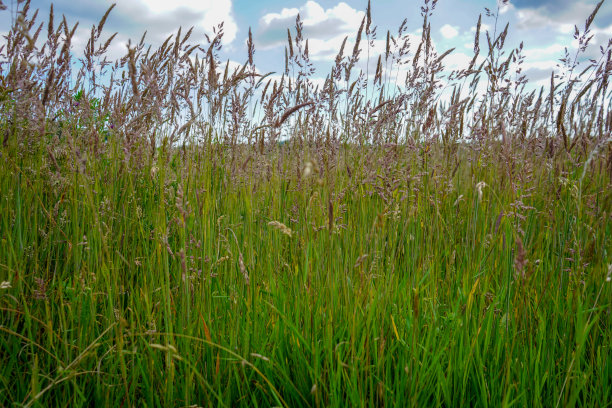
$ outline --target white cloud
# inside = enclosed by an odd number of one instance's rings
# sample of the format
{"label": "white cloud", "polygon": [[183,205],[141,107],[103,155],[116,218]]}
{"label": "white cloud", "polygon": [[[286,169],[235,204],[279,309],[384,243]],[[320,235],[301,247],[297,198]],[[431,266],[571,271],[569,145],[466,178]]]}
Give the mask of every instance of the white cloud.
{"label": "white cloud", "polygon": [[117,2],[117,12],[131,19],[137,17],[137,24],[150,32],[154,32],[161,38],[177,31],[180,26],[185,30],[194,25],[194,35],[208,34],[212,35],[214,27],[223,22],[224,37],[223,42],[228,45],[235,40],[238,29],[232,10],[232,0],[217,0],[213,1],[191,0],[133,0],[129,2]]}
{"label": "white cloud", "polygon": [[[460,69],[464,69],[468,67],[473,57],[464,53],[460,52],[452,52],[444,58],[443,63],[446,69],[456,70]],[[483,59],[481,55],[478,59],[479,61]]]}
{"label": "white cloud", "polygon": [[574,32],[574,25],[569,23],[562,23],[564,24],[559,24],[558,29],[558,31],[564,34],[569,34]]}
{"label": "white cloud", "polygon": [[[480,29],[481,34],[487,31],[491,31],[492,27],[488,24],[484,23],[482,23]],[[475,33],[476,31],[476,26],[472,26],[470,29],[470,31]]]}
{"label": "white cloud", "polygon": [[354,37],[365,14],[363,11],[358,11],[342,1],[333,7],[326,9],[315,1],[310,0],[299,8],[283,8],[280,12],[266,14],[260,19],[256,38],[257,46],[264,48],[272,48],[286,44],[287,39],[287,29],[291,28],[293,36],[295,32],[294,28],[298,12],[303,24],[303,36],[309,40],[309,51],[312,59],[333,59],[338,51],[345,36]]}
{"label": "white cloud", "polygon": [[[328,40],[316,39],[318,38],[309,39],[309,51],[311,59],[316,60],[329,60],[335,58],[340,49],[344,37],[336,37]],[[345,45],[345,50],[350,50],[349,45],[347,40],[347,45]]]}
{"label": "white cloud", "polygon": [[508,3],[506,4],[502,4],[499,10],[500,14],[505,14],[515,9],[515,7],[512,3]]}
{"label": "white cloud", "polygon": [[545,27],[554,23],[554,21],[547,16],[542,13],[538,10],[534,9],[520,9],[516,14],[519,22],[518,27],[522,29],[528,29],[532,28]]}
{"label": "white cloud", "polygon": [[[101,38],[98,43],[102,45],[113,32],[119,32],[104,55],[112,61],[120,58],[126,55],[128,40],[133,44],[139,42],[144,32],[146,31],[145,43],[150,44],[154,47],[159,46],[168,36],[176,34],[179,28],[182,27],[182,37],[192,25],[194,29],[188,44],[207,44],[203,34],[213,35],[213,28],[223,21],[224,35],[222,41],[224,46],[229,46],[236,39],[238,28],[232,12],[232,0],[203,1],[199,0],[175,0],[171,1],[153,0],[131,0],[129,1],[119,1],[109,16]],[[90,37],[91,24],[95,25],[106,8],[105,4],[101,13],[96,10],[91,11],[92,16],[82,17],[72,42],[72,49],[77,56],[81,56]],[[110,4],[112,0],[95,0],[97,8],[102,3]],[[67,0],[60,0],[60,4],[65,8],[69,5]],[[62,14],[65,10],[61,8],[56,8],[56,14]]]}
{"label": "white cloud", "polygon": [[549,74],[552,70],[556,69],[558,62],[554,60],[543,60],[541,61],[532,61],[534,62],[527,61],[523,62],[522,66],[524,70],[535,69],[544,70],[548,71]]}
{"label": "white cloud", "polygon": [[457,28],[454,27],[448,24],[445,24],[440,28],[440,32],[444,38],[449,39],[451,39],[457,36],[459,32],[458,32]]}
{"label": "white cloud", "polygon": [[260,25],[263,23],[265,25],[271,25],[277,20],[282,20],[295,19],[300,10],[296,8],[283,8],[280,13],[269,13],[265,15],[261,18]]}
{"label": "white cloud", "polygon": [[528,60],[545,58],[556,57],[560,58],[563,54],[564,48],[567,46],[557,43],[548,46],[536,48],[537,47],[532,47],[524,50],[523,54]]}
{"label": "white cloud", "polygon": [[[522,29],[550,28],[560,33],[566,34],[573,32],[574,23],[580,28],[584,25],[585,19],[591,14],[594,8],[594,3],[590,3],[585,1],[566,0],[559,4],[546,4],[539,7],[519,8],[515,8],[518,21],[518,27]],[[595,20],[595,25],[603,18],[605,9],[609,11],[610,5],[604,5]]]}

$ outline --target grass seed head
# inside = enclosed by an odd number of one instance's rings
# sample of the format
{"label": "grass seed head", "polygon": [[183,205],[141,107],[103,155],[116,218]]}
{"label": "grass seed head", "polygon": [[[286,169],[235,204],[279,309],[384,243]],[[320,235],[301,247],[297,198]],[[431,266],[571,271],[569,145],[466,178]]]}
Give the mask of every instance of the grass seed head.
{"label": "grass seed head", "polygon": [[292,237],[293,231],[288,227],[284,224],[278,221],[272,221],[268,223],[268,225],[278,230],[284,234],[290,237]]}
{"label": "grass seed head", "polygon": [[476,188],[478,195],[478,200],[481,201],[482,201],[483,195],[483,188],[487,186],[485,182],[484,181],[480,181],[480,182],[476,184]]}

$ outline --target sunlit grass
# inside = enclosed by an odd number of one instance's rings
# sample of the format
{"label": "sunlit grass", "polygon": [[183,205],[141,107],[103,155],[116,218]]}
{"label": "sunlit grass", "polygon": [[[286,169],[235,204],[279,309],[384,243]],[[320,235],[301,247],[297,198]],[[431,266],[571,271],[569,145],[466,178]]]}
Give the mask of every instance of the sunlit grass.
{"label": "sunlit grass", "polygon": [[[38,170],[39,158],[17,162],[9,159],[0,174],[2,190],[2,275],[12,286],[2,290],[2,404],[61,404],[262,405],[495,405],[549,406],[555,404],[597,406],[610,399],[610,285],[607,281],[611,226],[609,216],[588,203],[610,202],[609,178],[595,174],[578,202],[576,188],[581,169],[572,170],[565,178],[550,178],[545,166],[524,163],[522,191],[516,191],[511,181],[499,183],[503,165],[486,167],[461,165],[453,177],[437,175],[439,165],[428,169],[409,158],[393,167],[402,176],[392,187],[362,184],[342,170],[335,173],[336,192],[331,194],[325,178],[316,172],[298,184],[295,178],[254,179],[247,176],[231,181],[225,169],[204,158],[214,153],[189,149],[178,166],[149,163],[139,172],[121,172],[119,159],[92,158],[64,189],[54,189]],[[485,183],[480,196],[476,181]]]}

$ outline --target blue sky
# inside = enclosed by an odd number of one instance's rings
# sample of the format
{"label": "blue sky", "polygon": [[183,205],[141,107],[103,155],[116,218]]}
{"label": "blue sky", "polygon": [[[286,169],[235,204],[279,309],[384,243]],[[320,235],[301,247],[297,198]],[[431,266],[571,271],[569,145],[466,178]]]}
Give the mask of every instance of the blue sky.
{"label": "blue sky", "polygon": [[[203,33],[211,33],[215,24],[224,20],[225,35],[223,57],[239,63],[246,61],[246,37],[250,26],[253,32],[256,46],[255,64],[260,72],[283,71],[287,27],[293,27],[297,13],[302,17],[311,55],[317,69],[315,76],[323,78],[344,37],[349,36],[347,50],[352,50],[352,42],[365,10],[368,0],[114,0],[117,4],[106,25],[106,33],[120,32],[110,52],[113,57],[123,55],[128,39],[139,40],[144,30],[148,31],[147,42],[157,45],[180,27],[195,26],[192,41],[205,42]],[[597,0],[510,0],[508,5],[502,7],[499,25],[510,22],[509,46],[517,46],[520,41],[524,42],[526,59],[524,70],[534,83],[545,83],[567,47],[572,54],[577,44],[573,40],[573,26],[584,27],[584,21],[596,4]],[[447,67],[464,67],[473,54],[474,29],[479,13],[483,13],[483,27],[492,29],[494,21],[484,15],[484,8],[497,9],[496,0],[439,0],[431,22],[435,46],[440,51],[455,47],[456,51],[446,58]],[[420,14],[421,1],[399,0],[372,0],[372,23],[378,27],[378,40],[373,55],[383,48],[386,31],[396,32],[403,19],[407,17],[409,32],[417,39],[422,22]],[[97,22],[112,1],[108,0],[58,0],[53,2],[56,15],[65,14],[69,23],[81,22],[74,44],[76,54],[85,43],[91,26]],[[590,57],[598,57],[600,44],[605,46],[612,35],[612,0],[606,0],[593,25],[593,45],[586,54]],[[6,32],[10,25],[10,10],[16,0],[3,0],[9,10],[0,13],[0,32]],[[41,9],[42,20],[46,19],[50,4],[49,0],[32,0],[32,7]]]}

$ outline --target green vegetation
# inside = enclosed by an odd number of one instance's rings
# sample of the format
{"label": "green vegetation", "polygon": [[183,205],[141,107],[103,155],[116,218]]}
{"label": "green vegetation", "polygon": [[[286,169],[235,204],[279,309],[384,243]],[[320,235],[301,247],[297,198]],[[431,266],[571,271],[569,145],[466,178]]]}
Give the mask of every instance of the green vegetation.
{"label": "green vegetation", "polygon": [[[235,100],[231,92],[253,76],[203,71],[209,107],[185,127],[159,93],[144,87],[153,64],[164,64],[164,53],[140,55],[133,48],[124,62],[129,73],[107,99],[88,81],[71,88],[56,64],[52,81],[19,64],[28,47],[21,23],[11,32],[17,51],[3,55],[0,129],[5,136],[0,152],[0,406],[469,406],[608,406],[612,400],[612,265],[612,150],[610,146],[610,93],[603,84],[611,71],[609,50],[600,63],[607,71],[575,86],[582,94],[557,84],[549,95],[500,88],[469,104],[454,96],[450,103],[420,106],[407,94],[381,93],[373,106],[344,92],[337,107],[329,99],[334,87],[315,92],[304,76],[290,90],[273,81],[265,92],[252,81]],[[267,119],[245,123],[235,104],[259,97]],[[478,72],[505,70],[493,48]],[[341,126],[333,127],[330,104],[342,112]],[[202,61],[214,65],[213,43]],[[277,143],[281,130],[292,136],[287,143]],[[464,128],[481,135],[464,141]],[[420,93],[420,100],[430,103],[436,96]],[[437,87],[417,79],[413,86]],[[187,142],[174,137],[192,132]],[[362,109],[371,120],[357,120]],[[288,92],[284,102],[273,93]],[[56,31],[70,33],[64,22]]]}

